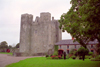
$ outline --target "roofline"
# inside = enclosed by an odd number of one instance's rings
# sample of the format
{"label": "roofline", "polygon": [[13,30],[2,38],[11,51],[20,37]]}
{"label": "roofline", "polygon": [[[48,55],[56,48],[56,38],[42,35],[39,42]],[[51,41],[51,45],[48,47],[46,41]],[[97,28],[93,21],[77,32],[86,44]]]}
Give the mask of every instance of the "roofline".
{"label": "roofline", "polygon": [[[54,44],[57,45],[81,45],[79,44]],[[91,45],[91,44],[87,44],[87,45]],[[93,44],[93,45],[97,45],[95,44]]]}

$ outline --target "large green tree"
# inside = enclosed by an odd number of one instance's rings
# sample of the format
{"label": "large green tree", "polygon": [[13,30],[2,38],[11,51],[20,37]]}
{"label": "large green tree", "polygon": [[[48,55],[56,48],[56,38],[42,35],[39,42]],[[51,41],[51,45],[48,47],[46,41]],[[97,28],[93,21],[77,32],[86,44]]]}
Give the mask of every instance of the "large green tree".
{"label": "large green tree", "polygon": [[69,34],[70,32],[71,36],[75,38],[75,40],[79,42],[82,46],[86,48],[86,46],[90,40],[92,41],[96,39],[97,39],[100,45],[100,0],[71,0],[71,2],[69,2],[73,5],[72,6],[68,12],[63,14],[60,19],[59,22],[60,22],[60,26],[59,26],[63,31],[66,30]]}

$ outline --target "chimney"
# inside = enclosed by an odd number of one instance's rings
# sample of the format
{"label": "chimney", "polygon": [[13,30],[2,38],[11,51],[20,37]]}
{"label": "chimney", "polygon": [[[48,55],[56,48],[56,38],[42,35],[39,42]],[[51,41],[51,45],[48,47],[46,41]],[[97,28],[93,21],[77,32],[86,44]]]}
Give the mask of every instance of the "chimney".
{"label": "chimney", "polygon": [[74,37],[72,37],[72,40],[74,40]]}
{"label": "chimney", "polygon": [[54,17],[52,17],[52,20],[54,20]]}

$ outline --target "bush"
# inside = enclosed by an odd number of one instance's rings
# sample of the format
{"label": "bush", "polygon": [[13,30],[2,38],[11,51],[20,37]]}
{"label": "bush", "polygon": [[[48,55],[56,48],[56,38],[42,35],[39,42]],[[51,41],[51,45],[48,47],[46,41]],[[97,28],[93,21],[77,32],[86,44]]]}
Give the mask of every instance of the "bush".
{"label": "bush", "polygon": [[91,59],[93,57],[91,56],[85,56],[85,59]]}
{"label": "bush", "polygon": [[75,59],[76,59],[76,56],[73,56],[70,58]]}
{"label": "bush", "polygon": [[58,52],[56,51],[52,54],[58,56]]}
{"label": "bush", "polygon": [[69,54],[70,59],[73,55],[71,54]]}
{"label": "bush", "polygon": [[81,47],[78,49],[78,55],[80,56],[87,55],[89,51],[87,48]]}
{"label": "bush", "polygon": [[94,54],[92,55],[93,59],[96,55]]}
{"label": "bush", "polygon": [[73,49],[72,49],[69,54],[71,54],[77,56],[77,50]]}
{"label": "bush", "polygon": [[61,59],[61,55],[58,55],[59,59]]}
{"label": "bush", "polygon": [[92,58],[91,61],[100,61],[100,59]]}
{"label": "bush", "polygon": [[78,49],[78,54],[80,57],[81,55],[84,62],[85,56],[86,55],[87,55],[89,51],[87,48],[81,47]]}
{"label": "bush", "polygon": [[50,55],[50,57],[52,56],[54,55]]}
{"label": "bush", "polygon": [[62,55],[61,59],[64,59],[64,56]]}
{"label": "bush", "polygon": [[52,59],[59,59],[59,57],[54,55],[55,56],[51,56]]}
{"label": "bush", "polygon": [[99,55],[97,56],[95,57],[97,58],[92,58],[91,61],[100,61],[100,55]]}
{"label": "bush", "polygon": [[56,55],[54,55],[50,57],[52,58],[53,60],[55,56]]}
{"label": "bush", "polygon": [[93,52],[89,52],[88,55],[93,55]]}
{"label": "bush", "polygon": [[47,59],[51,59],[51,57],[47,57]]}
{"label": "bush", "polygon": [[67,54],[66,59],[69,59],[69,56]]}
{"label": "bush", "polygon": [[59,57],[57,56],[55,56],[54,59],[59,59]]}
{"label": "bush", "polygon": [[81,61],[82,57],[82,56],[80,56],[79,58]]}
{"label": "bush", "polygon": [[100,59],[100,55],[96,56],[95,60],[96,59]]}
{"label": "bush", "polygon": [[46,58],[50,56],[48,55],[46,55]]}

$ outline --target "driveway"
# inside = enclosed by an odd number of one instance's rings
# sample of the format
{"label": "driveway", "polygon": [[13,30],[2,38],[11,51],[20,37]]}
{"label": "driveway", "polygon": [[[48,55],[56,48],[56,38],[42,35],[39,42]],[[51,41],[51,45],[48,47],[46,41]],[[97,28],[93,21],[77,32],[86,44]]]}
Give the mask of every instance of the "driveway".
{"label": "driveway", "polygon": [[27,58],[38,57],[40,56],[34,56],[24,57],[20,57],[10,56],[6,54],[0,54],[0,67],[4,67],[9,64],[19,62],[21,60],[23,60]]}

